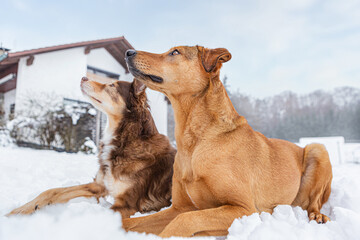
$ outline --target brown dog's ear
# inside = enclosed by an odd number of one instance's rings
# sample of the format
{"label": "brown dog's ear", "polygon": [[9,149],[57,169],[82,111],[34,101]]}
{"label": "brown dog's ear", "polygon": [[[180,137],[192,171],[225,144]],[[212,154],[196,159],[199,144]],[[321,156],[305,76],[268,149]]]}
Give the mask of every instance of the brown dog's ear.
{"label": "brown dog's ear", "polygon": [[137,96],[145,92],[146,86],[145,84],[135,78],[134,79],[132,85],[134,92],[135,95]]}
{"label": "brown dog's ear", "polygon": [[219,63],[223,63],[229,61],[232,57],[230,53],[227,49],[223,48],[210,49],[202,47],[201,58],[202,64],[206,72],[211,72],[216,68]]}

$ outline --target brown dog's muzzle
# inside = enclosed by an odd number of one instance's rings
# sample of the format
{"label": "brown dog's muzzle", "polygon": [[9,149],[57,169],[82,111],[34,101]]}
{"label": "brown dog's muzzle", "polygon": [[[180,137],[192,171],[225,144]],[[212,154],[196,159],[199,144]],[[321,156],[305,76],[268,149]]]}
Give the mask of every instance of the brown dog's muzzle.
{"label": "brown dog's muzzle", "polygon": [[125,59],[129,70],[132,75],[136,78],[142,79],[146,80],[148,78],[152,81],[158,83],[162,83],[163,81],[163,79],[161,77],[149,74],[146,74],[139,70],[134,63],[135,56],[137,55],[137,51],[132,49],[130,49],[126,51],[125,55]]}

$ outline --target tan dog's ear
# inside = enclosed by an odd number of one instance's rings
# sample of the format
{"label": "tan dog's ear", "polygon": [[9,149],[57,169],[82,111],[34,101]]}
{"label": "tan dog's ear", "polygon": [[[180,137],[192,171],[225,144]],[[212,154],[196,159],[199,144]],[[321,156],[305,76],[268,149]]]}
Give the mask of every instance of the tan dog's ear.
{"label": "tan dog's ear", "polygon": [[134,79],[132,85],[133,91],[134,89],[134,94],[137,96],[145,92],[146,86],[145,84],[135,78]]}
{"label": "tan dog's ear", "polygon": [[230,53],[227,49],[223,48],[210,49],[202,47],[202,50],[200,47],[201,54],[201,58],[202,64],[206,72],[211,72],[215,70],[219,63],[223,63],[229,61],[232,57]]}

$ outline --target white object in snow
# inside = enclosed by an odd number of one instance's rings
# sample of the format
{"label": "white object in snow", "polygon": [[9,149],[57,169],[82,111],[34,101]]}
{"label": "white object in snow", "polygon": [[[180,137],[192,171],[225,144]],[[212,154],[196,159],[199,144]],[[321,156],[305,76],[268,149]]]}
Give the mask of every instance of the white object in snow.
{"label": "white object in snow", "polygon": [[331,163],[334,165],[334,164],[338,164],[345,163],[344,146],[345,141],[344,137],[340,136],[336,136],[338,137],[324,137],[304,138],[300,138],[299,143],[300,147],[305,147],[307,144],[316,143],[324,144],[329,154]]}

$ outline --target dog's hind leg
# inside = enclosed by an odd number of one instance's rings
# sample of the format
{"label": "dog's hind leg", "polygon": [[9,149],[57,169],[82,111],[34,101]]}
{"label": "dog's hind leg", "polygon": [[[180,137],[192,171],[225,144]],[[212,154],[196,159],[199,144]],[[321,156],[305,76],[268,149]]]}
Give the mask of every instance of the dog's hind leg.
{"label": "dog's hind leg", "polygon": [[76,186],[62,188],[58,188],[50,189],[42,193],[37,197],[33,200],[20,207],[15,209],[6,215],[7,216],[18,214],[30,214],[39,209],[43,207],[48,205],[61,203],[65,203],[72,199],[79,197],[88,197],[86,198],[95,197],[98,199],[107,195],[107,191],[105,187],[95,182],[90,183]]}
{"label": "dog's hind leg", "polygon": [[330,220],[326,215],[319,213],[322,206],[328,199],[330,195],[331,189],[332,173],[332,169],[328,153],[324,146],[320,144],[310,144],[305,147],[304,151],[304,155],[301,184],[299,191],[292,205],[295,206],[299,206],[308,211],[308,215],[310,220],[314,220],[319,223],[324,223]]}

